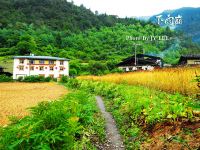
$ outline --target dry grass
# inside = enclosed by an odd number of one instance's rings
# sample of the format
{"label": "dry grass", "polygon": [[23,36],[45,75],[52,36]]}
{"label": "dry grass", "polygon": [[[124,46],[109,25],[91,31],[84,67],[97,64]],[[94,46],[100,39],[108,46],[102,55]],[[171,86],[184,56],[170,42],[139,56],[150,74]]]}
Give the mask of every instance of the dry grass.
{"label": "dry grass", "polygon": [[28,114],[27,108],[30,107],[34,106],[38,103],[42,101],[48,101],[57,99],[63,95],[67,93],[67,89],[65,89],[65,87],[58,85],[55,83],[0,83],[0,125],[4,125],[8,123],[8,116],[12,116],[14,115],[18,117],[22,117]]}
{"label": "dry grass", "polygon": [[165,69],[150,71],[133,72],[129,73],[113,74],[111,74],[103,76],[83,76],[78,78],[83,79],[97,80],[118,83],[126,83],[130,85],[140,85],[152,88],[169,92],[177,92],[181,93],[185,95],[191,95],[195,94],[200,93],[196,83],[191,81],[195,78],[196,74],[200,75],[200,67],[195,67],[197,68],[175,68]]}

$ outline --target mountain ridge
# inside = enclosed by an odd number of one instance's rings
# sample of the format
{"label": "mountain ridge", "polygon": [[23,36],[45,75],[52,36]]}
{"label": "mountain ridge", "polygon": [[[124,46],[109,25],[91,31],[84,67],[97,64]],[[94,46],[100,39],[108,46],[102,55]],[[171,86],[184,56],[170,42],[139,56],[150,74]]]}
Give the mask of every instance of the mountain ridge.
{"label": "mountain ridge", "polygon": [[195,42],[200,44],[200,7],[183,7],[178,9],[172,10],[166,10],[161,13],[158,14],[151,17],[150,20],[151,22],[156,23],[156,16],[161,15],[165,18],[169,15],[175,17],[179,15],[182,16],[183,22],[181,25],[177,25],[174,27],[176,31],[184,32],[185,35],[189,37]]}

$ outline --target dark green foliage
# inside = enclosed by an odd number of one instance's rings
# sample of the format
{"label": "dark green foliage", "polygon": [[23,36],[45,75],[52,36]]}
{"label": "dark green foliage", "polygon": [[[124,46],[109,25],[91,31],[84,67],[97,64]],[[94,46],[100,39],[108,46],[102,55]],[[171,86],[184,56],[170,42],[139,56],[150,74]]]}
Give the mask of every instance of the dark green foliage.
{"label": "dark green foliage", "polygon": [[105,64],[95,61],[97,62],[90,62],[89,64],[89,68],[88,68],[90,73],[94,75],[99,75],[104,74],[106,70],[108,70],[107,66]]}
{"label": "dark green foliage", "polygon": [[34,52],[37,48],[36,44],[33,38],[34,37],[32,37],[29,35],[25,35],[20,37],[20,41],[17,43],[16,48],[18,51],[17,53],[20,55],[28,55],[32,52]]}
{"label": "dark green foliage", "polygon": [[[16,79],[16,81],[21,82],[45,82],[56,81],[58,80],[50,77],[36,76],[25,76],[27,77],[22,78],[24,77],[20,77]],[[12,82],[13,81],[12,77],[9,77],[5,75],[0,75],[0,82]]]}
{"label": "dark green foliage", "polygon": [[62,99],[58,101],[48,102],[41,102],[38,106],[31,108],[31,115],[19,120],[16,120],[6,127],[0,129],[0,149],[27,149],[25,150],[34,149],[50,149],[54,150],[65,149],[69,150],[74,149],[94,149],[95,147],[92,143],[92,138],[95,138],[98,142],[102,141],[105,137],[104,126],[104,122],[99,113],[95,102],[94,97],[84,92],[75,91],[77,93],[71,93]]}
{"label": "dark green foliage", "polygon": [[67,83],[69,79],[69,77],[67,76],[62,76],[60,80],[61,83]]}
{"label": "dark green foliage", "polygon": [[12,82],[13,81],[12,77],[9,77],[5,75],[0,75],[0,82]]}
{"label": "dark green foliage", "polygon": [[52,78],[51,77],[37,76],[25,76],[27,77],[23,77],[25,78],[21,80],[20,78],[21,82],[50,82]]}

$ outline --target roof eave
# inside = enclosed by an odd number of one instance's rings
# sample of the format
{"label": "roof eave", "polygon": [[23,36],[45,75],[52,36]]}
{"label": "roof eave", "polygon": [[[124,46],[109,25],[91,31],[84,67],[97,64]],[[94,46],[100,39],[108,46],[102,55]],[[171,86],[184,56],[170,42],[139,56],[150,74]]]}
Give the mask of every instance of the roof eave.
{"label": "roof eave", "polygon": [[13,56],[14,59],[21,59],[19,58],[24,59],[34,59],[47,60],[57,60],[70,61],[70,59],[62,58],[58,58],[54,57],[50,58],[47,58],[43,57],[45,58],[41,57],[35,57],[31,56],[33,57],[29,56],[31,57],[27,56]]}

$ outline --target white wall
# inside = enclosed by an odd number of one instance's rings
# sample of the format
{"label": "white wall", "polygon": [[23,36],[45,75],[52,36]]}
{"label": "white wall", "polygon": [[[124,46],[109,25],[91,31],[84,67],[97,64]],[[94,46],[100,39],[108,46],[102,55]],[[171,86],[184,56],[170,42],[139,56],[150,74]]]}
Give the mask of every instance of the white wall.
{"label": "white wall", "polygon": [[[33,66],[34,66],[34,70],[30,70],[30,66],[29,64],[28,66],[29,60],[27,59],[24,60],[24,64],[19,64],[19,59],[14,59],[13,70],[13,79],[16,79],[21,76],[23,77],[33,75],[37,75],[44,74],[46,78],[47,77],[52,74],[54,75],[54,78],[58,78],[60,74],[63,75],[68,76],[69,74],[69,63],[70,62],[66,61],[65,60],[63,65],[60,65],[60,61],[58,60],[56,60],[55,64],[54,69],[52,72],[49,67],[53,65],[45,65],[41,64],[35,65],[37,64],[33,65],[30,65]],[[20,67],[18,66],[24,66],[24,70],[18,70],[20,69],[16,67]],[[39,70],[39,67],[42,66],[44,67],[44,70],[42,71]],[[61,66],[65,68],[62,72],[60,69],[60,68]],[[38,69],[35,68],[38,67]]]}
{"label": "white wall", "polygon": [[131,71],[135,71],[140,70],[141,67],[141,70],[147,70],[151,71],[155,69],[154,68],[153,66],[120,66],[119,68],[127,72]]}

